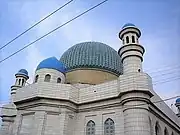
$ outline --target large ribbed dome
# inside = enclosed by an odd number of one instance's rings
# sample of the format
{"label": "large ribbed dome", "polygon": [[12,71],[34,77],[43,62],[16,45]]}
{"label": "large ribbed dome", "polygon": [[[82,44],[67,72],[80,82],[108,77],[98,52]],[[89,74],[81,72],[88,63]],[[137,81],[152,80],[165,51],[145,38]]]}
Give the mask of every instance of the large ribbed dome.
{"label": "large ribbed dome", "polygon": [[114,49],[107,45],[99,42],[84,42],[75,45],[68,49],[62,56],[60,60],[61,61],[67,66],[67,70],[70,71],[74,69],[81,68],[85,68],[100,69],[113,72],[114,73],[118,75],[121,74],[122,69],[121,64],[120,56],[118,54]]}

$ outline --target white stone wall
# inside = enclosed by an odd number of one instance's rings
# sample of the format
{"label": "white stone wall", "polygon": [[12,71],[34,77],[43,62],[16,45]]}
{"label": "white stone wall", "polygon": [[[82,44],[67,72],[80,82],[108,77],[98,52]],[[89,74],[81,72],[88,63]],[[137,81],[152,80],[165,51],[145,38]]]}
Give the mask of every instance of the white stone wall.
{"label": "white stone wall", "polygon": [[21,115],[21,122],[19,126],[19,128],[18,135],[32,134],[32,129],[35,128],[34,125],[34,113],[30,113],[32,114],[25,114]]}
{"label": "white stone wall", "polygon": [[116,97],[118,94],[117,80],[112,81],[108,82],[105,83],[92,86],[84,88],[79,89],[79,103],[81,103],[93,101],[103,99],[114,97]]}
{"label": "white stone wall", "polygon": [[44,82],[45,76],[46,75],[48,74],[52,76],[51,77],[50,82],[55,83],[57,83],[57,78],[61,78],[61,83],[64,83],[65,81],[65,75],[62,73],[56,70],[52,69],[42,68],[44,69],[40,69],[35,72],[34,78],[35,80],[36,75],[39,75],[38,80],[38,82]]}
{"label": "white stone wall", "polygon": [[[13,130],[14,135],[19,135],[19,133],[24,133],[28,127],[25,120],[23,129],[26,129],[21,131],[21,127],[23,122],[23,116],[29,115],[27,113],[33,114],[34,123],[32,130],[30,134],[34,135],[50,135],[50,134],[54,135],[58,134],[67,135],[85,135],[86,125],[89,120],[93,120],[96,124],[96,135],[100,135],[104,134],[104,123],[107,118],[111,118],[115,123],[115,133],[119,135],[128,135],[128,133],[133,134],[131,133],[141,135],[137,132],[127,131],[130,129],[147,130],[147,134],[154,134],[154,129],[152,133],[150,130],[155,126],[153,124],[158,120],[163,128],[167,127],[169,133],[174,132],[174,135],[179,133],[175,130],[180,130],[180,123],[176,116],[164,102],[158,104],[154,104],[156,108],[150,106],[151,110],[152,111],[148,112],[148,106],[145,107],[146,111],[141,108],[135,110],[131,109],[125,111],[126,108],[122,106],[122,100],[129,99],[136,97],[148,100],[147,92],[150,91],[154,97],[150,98],[151,102],[161,100],[153,90],[151,78],[147,74],[143,73],[129,73],[120,76],[118,80],[116,80],[97,85],[82,85],[59,84],[52,82],[38,82],[19,89],[17,91],[14,101],[17,102],[31,98],[36,97],[41,97],[57,99],[58,100],[40,101],[44,104],[43,106],[39,104],[38,106],[32,108],[33,104],[37,104],[35,101],[19,104],[18,107],[25,107],[29,109],[33,109],[37,111],[29,111],[19,110],[14,123]],[[139,101],[134,101],[130,102],[128,101],[126,105],[135,105],[142,103]],[[133,93],[134,89],[142,93]],[[72,111],[72,110],[79,110],[78,114]],[[144,122],[145,124],[137,126],[133,124],[141,124]],[[152,112],[158,113],[158,116],[154,115]],[[151,128],[150,125],[149,118],[152,124]],[[145,125],[144,129],[139,129],[141,128]],[[142,101],[143,104],[147,102]],[[68,101],[72,101],[69,104]],[[38,111],[39,110],[45,110],[43,111]],[[75,104],[79,104],[78,106]],[[128,93],[130,94],[123,94]]]}
{"label": "white stone wall", "polygon": [[[142,71],[142,66],[141,59],[139,57],[135,56],[132,57],[128,57],[124,59],[123,64],[123,73],[126,74],[124,73],[135,72],[139,72],[139,69],[141,73]],[[138,55],[139,55],[139,51],[137,54]],[[131,51],[130,53],[132,53]],[[134,53],[136,54],[136,52]]]}
{"label": "white stone wall", "polygon": [[59,135],[60,131],[62,130],[60,128],[61,124],[60,126],[61,121],[60,123],[61,120],[59,115],[58,114],[48,113],[47,112],[45,121],[44,124],[45,122],[44,127],[44,133],[42,134],[47,135]]}
{"label": "white stone wall", "polygon": [[48,82],[38,82],[40,83],[35,83],[27,86],[24,88],[18,89],[15,97],[14,102],[20,101],[23,100],[30,98],[36,97],[37,96],[50,98],[61,99],[72,100],[70,101],[78,102],[78,90],[74,87],[69,84],[60,84]]}
{"label": "white stone wall", "polygon": [[147,75],[149,74],[135,72],[133,73],[129,73],[122,75],[121,74],[118,80],[119,84],[118,83],[119,87],[119,92],[120,94],[124,92],[136,90],[144,92],[144,91],[148,92],[152,90],[153,89],[151,77],[149,76]]}
{"label": "white stone wall", "polygon": [[118,135],[124,135],[124,123],[123,112],[121,108],[109,108],[107,109],[103,109],[95,111],[94,110],[86,112],[81,112],[77,114],[77,119],[75,129],[75,134],[73,135],[86,135],[86,127],[87,123],[91,120],[95,122],[95,134],[98,135],[103,135],[104,133],[104,122],[109,118],[110,118],[114,121],[115,125],[115,134]]}
{"label": "white stone wall", "polygon": [[[45,82],[41,83],[37,83],[29,85],[23,88],[18,89],[17,92],[15,99],[16,102],[22,100],[38,96],[60,99],[65,99],[70,100],[76,103],[81,103],[88,102],[96,100],[104,99],[118,96],[121,93],[126,91],[130,91],[134,89],[139,90],[151,91],[155,96],[151,98],[152,103],[154,101],[161,100],[153,90],[151,80],[148,76],[148,75],[141,73],[143,74],[137,73],[132,73],[134,74],[122,75],[120,76],[119,80],[116,80],[109,82],[97,85],[87,87],[83,88],[80,89],[69,84],[57,84]],[[161,104],[154,104],[161,110],[163,110],[163,112],[177,123],[178,122],[177,117],[172,111],[165,103],[161,102]]]}

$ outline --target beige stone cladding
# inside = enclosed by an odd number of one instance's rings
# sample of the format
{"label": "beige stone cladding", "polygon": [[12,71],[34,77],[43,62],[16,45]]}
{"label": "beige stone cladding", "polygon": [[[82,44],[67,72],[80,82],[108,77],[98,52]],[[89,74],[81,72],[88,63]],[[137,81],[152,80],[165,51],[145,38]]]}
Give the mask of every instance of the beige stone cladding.
{"label": "beige stone cladding", "polygon": [[118,76],[110,72],[98,70],[96,69],[92,70],[94,69],[77,69],[66,73],[66,82],[74,84],[78,83],[91,84],[98,84],[103,83],[105,82],[114,80],[118,78]]}

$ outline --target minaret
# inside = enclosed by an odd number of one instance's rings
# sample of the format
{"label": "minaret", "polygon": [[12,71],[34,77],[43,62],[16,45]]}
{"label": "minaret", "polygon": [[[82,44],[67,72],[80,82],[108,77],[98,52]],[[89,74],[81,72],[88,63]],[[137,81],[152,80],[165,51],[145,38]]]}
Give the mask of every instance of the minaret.
{"label": "minaret", "polygon": [[17,89],[21,88],[21,87],[25,86],[25,84],[28,78],[29,78],[28,73],[25,69],[22,69],[18,71],[19,72],[15,74],[16,78],[16,81],[14,85],[12,86],[11,87],[11,100],[9,104],[4,105],[1,111],[1,116],[0,116],[2,119],[2,124],[0,132],[0,134],[4,135],[8,135],[12,134],[11,128],[13,127],[14,120],[17,114],[16,106],[15,105],[13,101],[14,101],[14,97],[16,93]]}
{"label": "minaret", "polygon": [[142,72],[142,65],[143,57],[144,51],[145,53],[144,47],[139,44],[139,37],[141,36],[141,32],[140,31],[134,24],[128,23],[122,27],[122,29],[119,34],[119,38],[122,40],[122,44],[123,44],[121,48],[120,48],[118,52],[121,57],[123,65],[123,73],[138,72]]}
{"label": "minaret", "polygon": [[180,120],[180,99],[179,97],[176,101],[175,106],[177,107],[177,111],[178,111],[176,115],[179,117]]}
{"label": "minaret", "polygon": [[15,74],[16,80],[14,85],[12,86],[11,87],[11,96],[12,102],[16,93],[16,90],[19,88],[24,87],[26,82],[29,78],[27,70],[23,69],[22,69],[18,71],[19,72]]}
{"label": "minaret", "polygon": [[123,66],[123,74],[119,76],[120,86],[122,89],[120,95],[121,93],[121,101],[123,107],[124,123],[124,135],[151,135],[152,132],[150,126],[149,111],[149,107],[148,105],[150,101],[150,98],[154,95],[151,93],[152,87],[152,83],[151,79],[146,73],[142,72],[142,65],[143,57],[144,51],[145,53],[144,47],[139,44],[139,38],[141,35],[140,31],[134,24],[128,23],[122,27],[122,29],[119,34],[119,37],[122,41],[122,45],[118,52],[121,58]]}

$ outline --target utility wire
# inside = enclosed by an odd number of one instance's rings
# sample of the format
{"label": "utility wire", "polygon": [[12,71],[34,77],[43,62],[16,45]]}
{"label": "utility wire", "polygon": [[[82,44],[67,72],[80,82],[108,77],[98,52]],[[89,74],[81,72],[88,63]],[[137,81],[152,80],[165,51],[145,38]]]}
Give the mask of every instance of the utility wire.
{"label": "utility wire", "polygon": [[157,73],[163,71],[171,71],[172,69],[172,67],[174,68],[173,69],[179,70],[180,69],[180,65],[176,65],[176,66],[170,66],[169,67],[167,70],[165,66],[165,68],[161,68],[154,70],[156,71],[152,70],[154,71],[148,70],[144,70],[144,72],[146,72],[150,74]]}
{"label": "utility wire", "polygon": [[171,75],[174,74],[178,74],[178,72],[180,76],[180,71],[179,72],[178,69],[179,71],[180,69],[179,69],[178,68],[176,72],[176,70],[174,72],[174,69],[170,69],[172,70],[168,70],[171,72],[164,72],[166,73],[161,72],[155,73],[157,74],[152,74],[151,77],[154,78],[161,76]]}
{"label": "utility wire", "polygon": [[96,5],[92,7],[80,14],[73,18],[61,25],[52,30],[39,38],[28,44],[24,46],[24,47],[13,53],[7,57],[1,60],[0,63],[1,63],[13,56],[25,49],[38,41],[46,37],[60,28],[68,24],[74,20],[78,18],[92,10],[99,6],[108,1],[109,0],[105,0]]}
{"label": "utility wire", "polygon": [[[168,70],[168,68],[171,68],[171,67],[179,67],[180,68],[180,64],[179,63],[175,63],[170,65],[163,65],[163,68],[159,68],[159,69],[156,68],[147,68],[147,69],[144,69],[144,71],[148,72],[152,70],[155,70],[155,73],[157,70],[165,70],[165,69]],[[173,65],[173,66],[172,66]],[[167,69],[166,68],[167,68]]]}
{"label": "utility wire", "polygon": [[66,6],[72,2],[74,0],[71,0],[69,1],[60,7],[49,14],[45,17],[39,21],[37,22],[26,30],[18,35],[14,38],[1,47],[0,46],[0,50],[1,50],[17,39],[26,33],[34,27],[36,26],[51,16]]}
{"label": "utility wire", "polygon": [[155,85],[165,83],[174,81],[179,80],[180,80],[180,77],[176,77],[178,78],[174,78],[168,79],[170,78],[166,79],[168,80],[158,81],[152,84]]}

